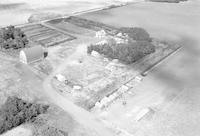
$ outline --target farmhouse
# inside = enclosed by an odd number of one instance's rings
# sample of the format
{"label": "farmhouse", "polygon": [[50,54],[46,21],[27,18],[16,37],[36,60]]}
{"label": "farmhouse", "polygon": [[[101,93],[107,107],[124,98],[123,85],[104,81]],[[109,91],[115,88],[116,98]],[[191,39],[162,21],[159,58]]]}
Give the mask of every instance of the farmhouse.
{"label": "farmhouse", "polygon": [[99,38],[103,38],[107,35],[105,31],[106,30],[101,30],[97,32],[96,31],[96,36],[94,37]]}
{"label": "farmhouse", "polygon": [[36,62],[41,60],[44,59],[45,55],[45,52],[43,48],[41,47],[43,46],[33,46],[35,47],[27,48],[26,48],[20,51],[19,57],[20,61],[21,62],[25,64],[28,64]]}

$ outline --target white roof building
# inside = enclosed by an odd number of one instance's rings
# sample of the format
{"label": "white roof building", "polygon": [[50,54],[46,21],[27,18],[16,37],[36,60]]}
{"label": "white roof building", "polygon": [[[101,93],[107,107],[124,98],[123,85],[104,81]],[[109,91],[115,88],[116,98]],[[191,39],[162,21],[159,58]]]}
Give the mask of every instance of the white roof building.
{"label": "white roof building", "polygon": [[97,32],[96,33],[96,37],[98,38],[102,38],[106,36],[106,34],[105,30],[101,30]]}

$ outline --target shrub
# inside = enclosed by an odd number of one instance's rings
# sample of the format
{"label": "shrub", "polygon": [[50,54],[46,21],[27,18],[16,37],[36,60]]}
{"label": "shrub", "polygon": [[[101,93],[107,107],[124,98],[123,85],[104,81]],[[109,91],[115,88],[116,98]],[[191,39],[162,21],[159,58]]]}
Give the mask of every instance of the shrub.
{"label": "shrub", "polygon": [[20,28],[16,28],[13,26],[9,26],[5,28],[2,28],[0,31],[0,42],[1,48],[6,49],[14,49],[25,48],[27,46],[28,42],[28,40],[26,36],[23,31],[22,32]]}
{"label": "shrub", "polygon": [[45,105],[37,104],[33,103],[29,103],[22,100],[18,98],[14,97],[9,97],[5,103],[0,110],[0,135],[8,130],[9,130],[26,122],[34,120],[34,118],[38,116],[38,115],[46,112],[49,106]]}

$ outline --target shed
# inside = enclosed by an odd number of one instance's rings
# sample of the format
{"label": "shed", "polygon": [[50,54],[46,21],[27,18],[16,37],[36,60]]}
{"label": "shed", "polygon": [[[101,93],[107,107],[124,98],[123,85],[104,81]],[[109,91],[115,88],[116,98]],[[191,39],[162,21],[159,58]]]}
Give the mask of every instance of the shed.
{"label": "shed", "polygon": [[34,62],[39,61],[43,59],[44,59],[45,55],[45,50],[41,47],[43,46],[33,46],[35,47],[27,48],[26,48],[20,51],[19,57],[20,61],[21,62],[25,64],[29,64]]}

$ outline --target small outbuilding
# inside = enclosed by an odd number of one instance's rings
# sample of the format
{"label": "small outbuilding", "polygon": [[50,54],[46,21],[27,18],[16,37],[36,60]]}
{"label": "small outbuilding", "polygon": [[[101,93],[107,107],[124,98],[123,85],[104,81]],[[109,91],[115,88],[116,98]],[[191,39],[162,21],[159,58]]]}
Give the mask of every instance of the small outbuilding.
{"label": "small outbuilding", "polygon": [[46,56],[45,54],[47,53],[43,48],[42,46],[33,46],[35,47],[26,48],[20,51],[19,57],[20,61],[21,62],[25,64],[28,64],[36,62],[41,60],[45,58]]}

